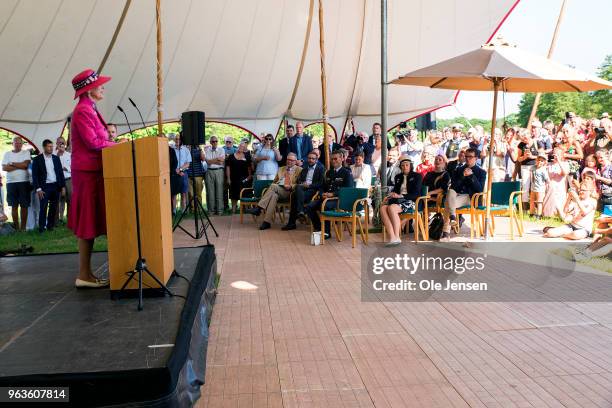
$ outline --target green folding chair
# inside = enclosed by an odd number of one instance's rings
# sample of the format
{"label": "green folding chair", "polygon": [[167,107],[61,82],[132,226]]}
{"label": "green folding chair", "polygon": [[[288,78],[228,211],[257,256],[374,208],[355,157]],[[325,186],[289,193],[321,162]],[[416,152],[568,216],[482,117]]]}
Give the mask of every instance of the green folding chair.
{"label": "green folding chair", "polygon": [[[247,188],[243,188],[240,192],[240,224],[244,223],[243,222],[244,207],[255,207],[265,192],[266,189],[272,184],[273,180],[255,180],[252,187]],[[251,197],[246,197],[245,193],[251,191],[253,192]]]}
{"label": "green folding chair", "polygon": [[[362,241],[367,245],[369,236],[368,229],[369,216],[368,195],[369,190],[364,188],[352,188],[347,187],[339,189],[337,197],[328,198],[323,200],[320,215],[321,225],[324,227],[326,221],[330,222],[334,229],[339,242],[342,240],[343,222],[351,225],[350,231],[352,236],[352,247],[354,248],[356,244],[357,225],[358,226]],[[337,204],[336,208],[332,210],[325,210],[326,202],[335,200]],[[361,221],[361,212],[364,211],[364,222]],[[324,245],[325,237],[323,233],[321,241]]]}
{"label": "green folding chair", "polygon": [[[491,224],[490,228],[491,236],[494,236],[495,224],[495,216],[510,216],[510,231],[511,239],[514,240],[514,227],[516,226],[518,233],[522,237],[524,232],[523,219],[523,206],[521,198],[522,194],[520,181],[511,181],[507,182],[493,182],[491,190]],[[477,195],[482,196],[482,204],[473,208],[479,236],[484,234],[484,225],[486,214],[487,193],[480,193]]]}

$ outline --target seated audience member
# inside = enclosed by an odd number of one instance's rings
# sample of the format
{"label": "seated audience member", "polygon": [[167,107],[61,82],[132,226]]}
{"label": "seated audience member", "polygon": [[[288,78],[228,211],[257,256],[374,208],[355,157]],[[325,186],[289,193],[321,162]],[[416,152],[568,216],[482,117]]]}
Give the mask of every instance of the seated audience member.
{"label": "seated audience member", "polygon": [[609,257],[612,253],[612,211],[610,214],[601,216],[600,218],[596,220],[596,227],[594,231],[594,241],[582,250],[574,254],[574,260],[578,261],[588,259],[594,257]]}
{"label": "seated audience member", "polygon": [[465,153],[467,149],[468,148],[462,148],[459,152],[457,157],[456,160],[450,161],[448,162],[447,166],[447,170],[451,176],[452,178],[452,175],[457,168],[463,166],[466,162],[465,157]]}
{"label": "seated audience member", "polygon": [[28,170],[31,160],[30,151],[22,149],[23,143],[21,137],[17,136],[13,138],[13,150],[6,152],[3,157],[2,164],[2,170],[6,172],[6,197],[8,205],[12,211],[12,219],[16,230],[25,232],[28,219],[28,209],[31,203],[31,190],[30,179]]}
{"label": "seated audience member", "polygon": [[[337,196],[339,189],[343,187],[353,187],[353,178],[350,170],[342,166],[342,155],[338,152],[333,152],[331,157],[332,159],[331,168],[327,171],[320,197],[305,206],[305,213],[309,216],[315,232],[321,231],[321,223],[318,212],[321,210],[321,206],[324,199]],[[338,202],[332,201],[327,201],[325,210],[336,208]],[[325,222],[325,237],[330,237],[330,227],[329,222]]]}
{"label": "seated audience member", "polygon": [[60,158],[53,154],[53,143],[49,140],[43,140],[43,153],[35,157],[32,163],[32,175],[33,187],[40,201],[40,207],[38,225],[38,231],[43,232],[47,230],[51,231],[55,227],[56,215],[58,209],[59,195],[65,191],[65,180]]}
{"label": "seated audience member", "polygon": [[385,246],[395,246],[401,243],[400,235],[401,225],[400,214],[415,211],[415,201],[421,195],[422,179],[422,175],[412,170],[412,162],[407,157],[399,161],[401,172],[395,176],[393,191],[385,198],[381,207],[380,212],[382,220],[389,235],[389,241]]}
{"label": "seated audience member", "polygon": [[264,220],[259,229],[265,230],[270,228],[276,209],[276,205],[278,201],[288,201],[291,193],[294,189],[302,169],[296,165],[297,157],[294,153],[289,153],[286,160],[287,164],[279,169],[274,181],[266,191],[259,201],[256,207],[249,209],[245,212],[258,216],[263,212],[265,212]]}
{"label": "seated audience member", "polygon": [[307,157],[307,163],[300,173],[291,197],[291,205],[290,214],[288,222],[282,229],[286,231],[296,229],[296,221],[298,218],[305,220],[304,206],[311,201],[316,194],[323,186],[325,174],[325,168],[318,160],[318,149],[310,152]]}
{"label": "seated audience member", "polygon": [[531,174],[530,189],[530,206],[529,211],[530,215],[534,216],[538,219],[542,217],[543,203],[547,187],[550,181],[547,167],[547,155],[543,151],[537,156],[536,165]]}
{"label": "seated audience member", "polygon": [[[334,135],[330,133],[327,136],[328,148],[328,152],[330,153],[340,149],[342,147],[340,144],[336,143],[334,139]],[[325,161],[327,156],[327,152],[325,150],[325,146],[323,142],[315,149],[319,150],[319,160],[325,167]],[[348,157],[348,153],[344,159],[344,160]]]}
{"label": "seated audience member", "polygon": [[561,214],[563,220],[566,224],[562,226],[552,228],[548,227],[545,228],[544,237],[551,238],[561,237],[571,240],[578,240],[586,238],[593,232],[593,223],[597,205],[597,201],[592,196],[593,191],[592,186],[586,184],[582,184],[578,193],[571,188],[568,193],[566,202]]}
{"label": "seated audience member", "polygon": [[355,183],[355,187],[360,188],[371,188],[371,181],[372,177],[371,166],[365,164],[363,152],[359,151],[354,155],[355,163],[350,168]]}
{"label": "seated audience member", "polygon": [[455,222],[455,212],[457,208],[470,204],[470,199],[474,194],[482,192],[485,186],[486,180],[486,172],[476,164],[477,158],[477,151],[472,148],[468,148],[465,155],[466,163],[456,169],[451,178],[451,184],[446,196],[445,202],[444,223],[442,238],[450,238],[451,222]]}
{"label": "seated audience member", "polygon": [[446,169],[447,165],[447,158],[443,155],[437,155],[434,160],[435,169],[427,173],[423,180],[423,185],[428,186],[428,194],[431,198],[432,203],[440,195],[444,196],[448,190],[451,178],[449,173]]}

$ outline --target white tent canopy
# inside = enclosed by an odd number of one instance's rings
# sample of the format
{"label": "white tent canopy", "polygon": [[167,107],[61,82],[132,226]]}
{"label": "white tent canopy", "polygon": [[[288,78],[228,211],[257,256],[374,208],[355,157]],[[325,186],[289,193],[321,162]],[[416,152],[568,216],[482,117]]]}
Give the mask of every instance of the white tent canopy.
{"label": "white tent canopy", "polygon": [[[321,99],[317,0],[162,0],[164,99],[164,120],[175,120],[186,110],[205,110],[207,119],[234,123],[254,133],[275,132],[284,116],[309,122],[321,121]],[[99,107],[107,121],[125,124],[115,105],[129,108],[128,96],[138,103],[148,124],[156,123],[156,63],[155,0],[1,0],[0,5],[0,85],[0,126],[23,135],[37,145],[45,138],[55,138],[61,131],[74,103],[70,81],[75,74],[86,68],[101,69],[102,74],[114,77],[106,87],[106,97]],[[350,116],[358,128],[366,131],[380,117],[380,0],[324,0],[328,110],[331,124],[339,131]],[[389,79],[465,52],[489,40],[516,4],[517,0],[389,0]],[[456,92],[415,87],[389,87],[389,125],[393,126],[402,121],[453,102]],[[137,113],[129,109],[130,122],[139,127]]]}

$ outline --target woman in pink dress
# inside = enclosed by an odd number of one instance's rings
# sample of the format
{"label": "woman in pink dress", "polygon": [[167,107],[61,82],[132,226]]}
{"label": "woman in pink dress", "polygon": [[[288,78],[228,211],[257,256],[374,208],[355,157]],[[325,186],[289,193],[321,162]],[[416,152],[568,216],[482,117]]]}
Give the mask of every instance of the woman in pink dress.
{"label": "woman in pink dress", "polygon": [[569,164],[565,159],[564,148],[556,147],[553,152],[553,162],[548,165],[548,172],[550,181],[544,197],[542,215],[545,217],[550,217],[557,216],[561,208],[563,208],[567,195],[567,175],[570,173]]}
{"label": "woman in pink dress", "polygon": [[78,238],[79,260],[79,273],[75,283],[76,288],[99,288],[108,286],[108,279],[98,279],[91,271],[91,255],[95,238],[106,233],[104,186],[102,166],[102,149],[115,144],[109,140],[106,124],[96,107],[95,103],[101,101],[104,96],[104,84],[109,81],[110,77],[101,76],[90,69],[82,72],[73,78],[72,83],[75,93],[75,99],[80,98],[72,114],[71,129],[72,161],[71,165],[73,189],[71,205],[68,220],[68,226]]}

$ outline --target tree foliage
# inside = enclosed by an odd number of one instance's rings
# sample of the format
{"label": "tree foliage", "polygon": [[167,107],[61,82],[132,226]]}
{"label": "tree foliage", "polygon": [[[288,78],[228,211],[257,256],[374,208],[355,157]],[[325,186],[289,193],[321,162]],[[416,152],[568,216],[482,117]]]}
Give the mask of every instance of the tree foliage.
{"label": "tree foliage", "polygon": [[[584,118],[589,118],[598,117],[603,112],[608,112],[612,111],[612,93],[609,89],[600,91],[585,93],[548,93],[542,94],[541,100],[537,110],[536,116],[542,121],[547,120],[552,120],[558,124],[565,116],[565,112],[574,112],[578,115]],[[527,124],[535,98],[535,93],[524,94],[519,104],[519,110],[518,117],[519,125],[525,127]],[[612,55],[608,55],[597,71],[597,75],[601,78],[608,80],[612,80]]]}

